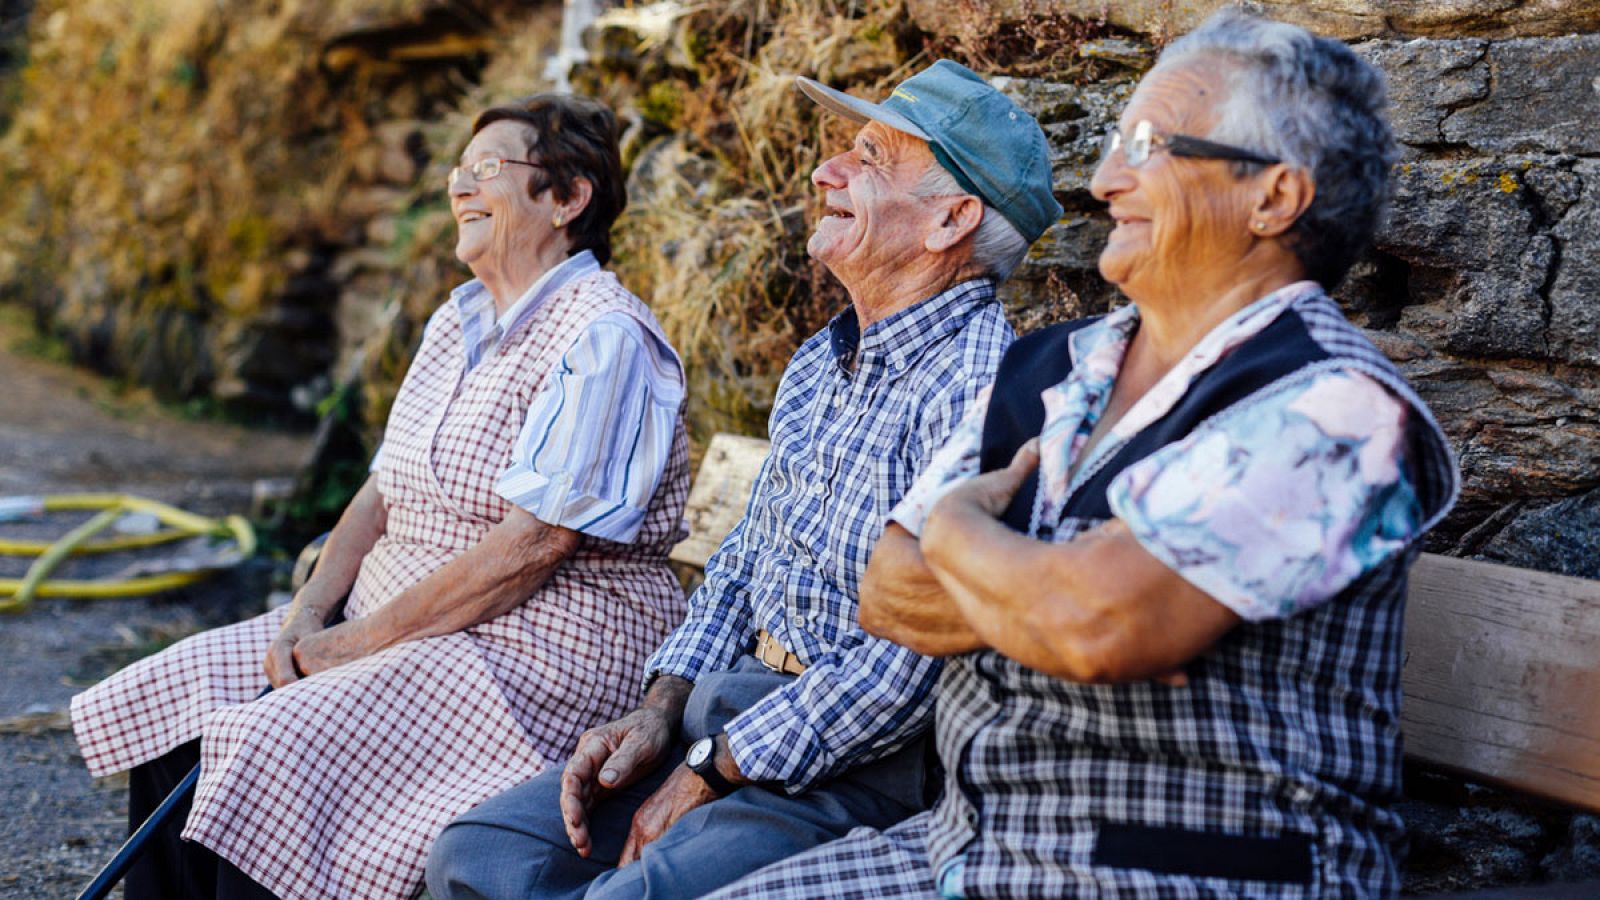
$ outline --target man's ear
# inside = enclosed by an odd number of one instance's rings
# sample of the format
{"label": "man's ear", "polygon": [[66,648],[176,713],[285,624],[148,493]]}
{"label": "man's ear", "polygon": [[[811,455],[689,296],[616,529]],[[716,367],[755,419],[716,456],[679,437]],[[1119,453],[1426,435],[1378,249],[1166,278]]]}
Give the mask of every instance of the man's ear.
{"label": "man's ear", "polygon": [[1309,206],[1314,198],[1315,186],[1310,174],[1302,168],[1280,163],[1271,166],[1260,175],[1261,193],[1252,212],[1250,228],[1256,237],[1273,237],[1285,233]]}
{"label": "man's ear", "polygon": [[948,200],[935,228],[925,239],[925,248],[931,252],[943,252],[959,244],[975,231],[981,223],[984,213],[983,202],[970,194]]}

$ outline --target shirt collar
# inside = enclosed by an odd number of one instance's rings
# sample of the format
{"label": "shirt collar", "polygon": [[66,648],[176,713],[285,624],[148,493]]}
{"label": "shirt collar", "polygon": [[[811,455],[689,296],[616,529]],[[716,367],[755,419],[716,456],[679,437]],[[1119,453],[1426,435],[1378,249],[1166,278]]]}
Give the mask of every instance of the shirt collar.
{"label": "shirt collar", "polygon": [[599,264],[591,251],[583,250],[571,256],[542,275],[496,320],[493,299],[480,280],[475,278],[455,288],[451,293],[450,300],[458,312],[468,353],[468,367],[475,365],[484,352],[513,330],[542,305],[544,301],[572,281],[599,271]]}
{"label": "shirt collar", "polygon": [[863,335],[853,304],[830,321],[830,344],[836,363],[846,370],[850,369],[854,357],[859,354],[861,362],[879,362],[892,374],[902,371],[923,352],[942,338],[962,328],[976,311],[988,303],[995,302],[995,285],[992,279],[985,277],[963,282],[868,325]]}
{"label": "shirt collar", "polygon": [[[1322,292],[1315,281],[1300,281],[1277,289],[1231,315],[1209,332],[1129,410],[1113,429],[1116,435],[1130,436],[1164,414],[1173,406],[1194,379],[1214,365],[1232,349],[1260,332],[1291,305],[1308,295]],[[1068,340],[1074,372],[1067,379],[1080,378],[1109,386],[1117,377],[1127,345],[1138,326],[1140,313],[1134,304],[1113,311],[1096,324],[1074,332]]]}

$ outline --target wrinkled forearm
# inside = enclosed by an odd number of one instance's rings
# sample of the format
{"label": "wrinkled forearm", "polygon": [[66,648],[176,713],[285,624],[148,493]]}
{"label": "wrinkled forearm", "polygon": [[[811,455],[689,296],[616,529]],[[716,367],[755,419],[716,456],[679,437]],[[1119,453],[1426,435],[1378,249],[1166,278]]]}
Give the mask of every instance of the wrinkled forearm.
{"label": "wrinkled forearm", "polygon": [[353,587],[363,559],[386,531],[387,509],[374,477],[370,477],[346,507],[323,547],[310,577],[295,597],[293,616],[303,612],[313,615],[320,621],[325,619]]}
{"label": "wrinkled forearm", "polygon": [[693,683],[677,675],[663,674],[656,678],[647,692],[641,707],[660,711],[676,730],[681,721],[688,698],[693,688]]}
{"label": "wrinkled forearm", "polygon": [[577,547],[580,535],[572,530],[543,523],[519,508],[513,508],[506,519],[489,530],[484,539],[368,616],[348,624],[360,627],[369,654],[401,642],[457,632],[502,615],[526,601]]}
{"label": "wrinkled forearm", "polygon": [[859,613],[859,620],[863,630],[929,656],[947,656],[979,649],[984,645],[924,560],[918,539],[892,521],[875,547],[863,580]]}
{"label": "wrinkled forearm", "polygon": [[1140,680],[1166,674],[1202,653],[1239,622],[1238,617],[1151,556],[1116,519],[1063,544],[1048,544],[1019,535],[972,506],[940,503],[924,533],[923,547],[929,566],[980,638],[999,652],[1031,668],[1072,681],[1104,684]]}

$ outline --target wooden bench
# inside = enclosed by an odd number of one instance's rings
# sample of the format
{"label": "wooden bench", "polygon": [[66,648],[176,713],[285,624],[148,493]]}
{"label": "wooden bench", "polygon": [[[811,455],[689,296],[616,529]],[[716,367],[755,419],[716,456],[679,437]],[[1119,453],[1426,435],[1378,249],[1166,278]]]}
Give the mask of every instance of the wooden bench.
{"label": "wooden bench", "polygon": [[[1499,785],[1600,813],[1600,582],[1424,553],[1412,571],[1407,602],[1402,723],[1409,757],[1459,773],[1470,780]],[[671,553],[673,560],[700,568],[743,514],[769,443],[763,440],[720,433],[709,443],[685,510],[692,534]]]}

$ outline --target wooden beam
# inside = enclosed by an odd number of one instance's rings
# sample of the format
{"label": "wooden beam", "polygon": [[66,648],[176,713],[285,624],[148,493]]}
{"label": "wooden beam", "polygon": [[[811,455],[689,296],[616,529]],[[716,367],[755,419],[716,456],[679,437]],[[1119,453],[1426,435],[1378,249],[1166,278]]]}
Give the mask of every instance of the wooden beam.
{"label": "wooden beam", "polygon": [[1600,811],[1600,582],[1475,561],[1424,554],[1412,570],[1407,607],[1402,725],[1408,754],[1422,761],[1451,769],[1474,778]]}

